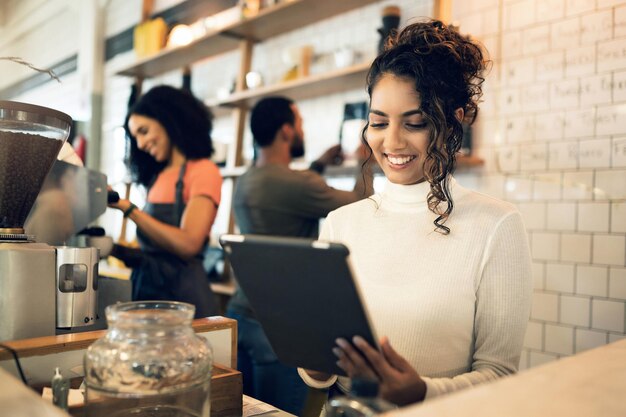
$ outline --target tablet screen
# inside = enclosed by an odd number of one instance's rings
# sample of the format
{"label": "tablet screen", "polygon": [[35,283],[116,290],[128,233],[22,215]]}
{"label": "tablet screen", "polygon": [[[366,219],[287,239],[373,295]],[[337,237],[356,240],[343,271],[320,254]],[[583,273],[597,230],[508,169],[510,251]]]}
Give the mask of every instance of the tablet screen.
{"label": "tablet screen", "polygon": [[247,297],[273,348],[280,361],[288,365],[340,375],[346,375],[336,364],[337,359],[332,352],[336,339],[342,337],[348,340],[357,335],[361,336],[373,346],[379,346],[373,331],[357,285],[354,280],[348,258],[349,252],[345,245],[304,239],[275,237],[255,235],[222,235],[220,241],[231,264],[237,281]]}

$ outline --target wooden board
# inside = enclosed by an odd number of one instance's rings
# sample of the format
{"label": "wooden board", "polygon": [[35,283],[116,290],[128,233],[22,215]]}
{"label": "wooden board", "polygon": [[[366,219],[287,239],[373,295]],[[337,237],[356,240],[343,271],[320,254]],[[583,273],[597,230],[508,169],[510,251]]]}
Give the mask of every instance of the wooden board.
{"label": "wooden board", "polygon": [[241,416],[243,396],[242,389],[242,376],[241,372],[215,364],[213,369],[213,373],[211,381],[211,416],[218,417]]}
{"label": "wooden board", "polygon": [[[218,364],[214,364],[212,372],[210,393],[211,411],[211,417],[226,417],[241,416],[242,412],[243,399],[242,386],[242,377],[241,372]],[[84,417],[85,411],[84,403],[80,405],[70,407],[69,414],[75,417]],[[72,388],[78,388],[83,378],[74,378],[72,382]],[[40,393],[44,386],[34,386],[35,387],[31,387]]]}

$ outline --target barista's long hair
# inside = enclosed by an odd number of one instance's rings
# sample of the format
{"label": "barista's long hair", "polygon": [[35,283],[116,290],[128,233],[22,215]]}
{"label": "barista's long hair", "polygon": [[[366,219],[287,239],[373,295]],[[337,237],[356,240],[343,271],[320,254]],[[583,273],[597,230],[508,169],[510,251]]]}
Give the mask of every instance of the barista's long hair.
{"label": "barista's long hair", "polygon": [[158,86],[153,88],[141,97],[130,109],[126,117],[124,125],[129,148],[129,158],[128,162],[133,180],[142,185],[149,187],[167,164],[167,161],[158,162],[148,153],[138,148],[136,139],[131,134],[128,123],[131,115],[139,115],[156,120],[163,126],[173,146],[180,150],[183,155],[190,160],[210,157],[213,152],[213,148],[211,136],[212,126],[212,115],[208,108],[188,91],[166,86]]}
{"label": "barista's long hair", "polygon": [[[478,110],[478,101],[482,95],[483,73],[487,65],[480,47],[455,29],[436,20],[430,20],[409,25],[398,34],[389,38],[384,51],[374,61],[370,68],[367,78],[367,88],[370,99],[374,88],[381,77],[387,74],[410,80],[415,83],[415,88],[421,100],[421,109],[429,127],[429,142],[424,163],[424,177],[430,184],[430,191],[427,200],[429,209],[438,216],[434,222],[437,231],[448,235],[451,230],[444,224],[452,212],[454,207],[449,187],[449,174],[453,173],[456,166],[456,155],[461,146],[463,131],[462,123],[455,115],[456,109],[464,109],[464,122],[469,125],[475,121]],[[368,125],[363,129],[362,140],[368,146],[366,136]]]}

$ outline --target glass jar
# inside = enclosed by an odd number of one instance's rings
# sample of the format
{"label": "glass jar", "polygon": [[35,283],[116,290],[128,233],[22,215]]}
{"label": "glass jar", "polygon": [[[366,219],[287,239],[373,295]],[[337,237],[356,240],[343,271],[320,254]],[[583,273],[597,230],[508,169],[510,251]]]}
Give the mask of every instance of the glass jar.
{"label": "glass jar", "polygon": [[379,387],[378,382],[366,379],[355,378],[351,380],[351,388],[348,396],[341,396],[330,399],[326,404],[325,409],[325,417],[373,417],[387,412],[396,409],[396,406],[378,397]]}
{"label": "glass jar", "polygon": [[213,355],[208,340],[196,335],[191,325],[195,310],[194,305],[178,302],[160,301],[124,302],[106,308],[108,332],[89,347],[85,356],[86,415],[90,417],[140,416],[169,417],[210,417],[210,384]]}

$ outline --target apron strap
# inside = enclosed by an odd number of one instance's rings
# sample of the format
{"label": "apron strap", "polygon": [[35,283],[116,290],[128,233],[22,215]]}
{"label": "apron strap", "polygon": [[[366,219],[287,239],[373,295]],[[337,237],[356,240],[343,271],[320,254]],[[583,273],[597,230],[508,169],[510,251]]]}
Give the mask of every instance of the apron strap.
{"label": "apron strap", "polygon": [[186,170],[186,161],[181,167],[179,172],[179,176],[175,188],[175,200],[174,211],[176,218],[176,226],[179,226],[185,206],[184,207],[183,195],[184,183],[183,181]]}

